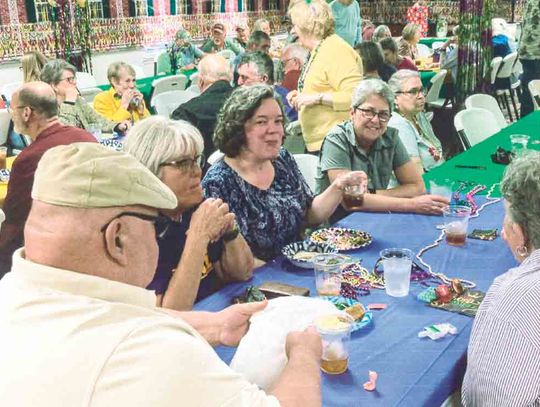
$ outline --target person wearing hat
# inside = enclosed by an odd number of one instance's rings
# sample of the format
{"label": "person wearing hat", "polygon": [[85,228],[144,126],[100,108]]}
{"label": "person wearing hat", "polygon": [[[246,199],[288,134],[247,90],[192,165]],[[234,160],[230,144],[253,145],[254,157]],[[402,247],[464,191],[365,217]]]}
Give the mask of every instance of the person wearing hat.
{"label": "person wearing hat", "polygon": [[52,87],[44,82],[28,82],[14,92],[11,99],[10,113],[14,124],[14,129],[17,133],[27,135],[33,142],[21,152],[15,160],[12,167],[3,209],[6,218],[0,230],[0,277],[10,270],[12,253],[23,244],[23,229],[29,213],[32,202],[30,196],[36,168],[42,156],[48,149],[60,145],[83,141],[96,143],[96,139],[91,134],[84,130],[76,127],[63,125],[60,121],[58,115],[59,109],[56,94]]}
{"label": "person wearing hat", "polygon": [[235,41],[238,45],[244,49],[246,50],[250,35],[250,31],[248,25],[244,23],[239,23],[236,27],[236,31],[237,35],[235,39],[232,41]]}
{"label": "person wearing hat", "polygon": [[212,33],[210,38],[208,38],[201,48],[203,52],[208,53],[214,53],[226,50],[230,50],[236,55],[244,51],[243,47],[236,43],[232,40],[226,37],[226,30],[225,26],[221,23],[217,22],[212,27],[211,33]]}
{"label": "person wearing hat", "polygon": [[175,35],[175,40],[169,50],[169,55],[173,58],[176,63],[176,68],[185,71],[193,70],[196,67],[198,60],[202,58],[205,54],[198,47],[191,43],[191,38],[188,32],[180,28]]}
{"label": "person wearing hat", "polygon": [[25,247],[15,251],[12,271],[0,281],[0,330],[2,334],[0,388],[1,404],[17,406],[91,406],[132,405],[163,407],[185,405],[213,406],[225,405],[277,406],[284,402],[294,405],[321,405],[320,378],[321,339],[313,329],[288,334],[286,344],[288,363],[268,395],[223,363],[210,346],[219,345],[236,346],[247,330],[250,316],[266,307],[266,302],[234,305],[219,312],[177,312],[156,307],[156,295],[144,288],[152,278],[159,257],[154,226],[161,221],[157,211],[176,208],[177,202],[174,193],[131,155],[111,150],[98,144],[77,143],[48,150],[39,163],[32,191],[33,205],[25,229]]}

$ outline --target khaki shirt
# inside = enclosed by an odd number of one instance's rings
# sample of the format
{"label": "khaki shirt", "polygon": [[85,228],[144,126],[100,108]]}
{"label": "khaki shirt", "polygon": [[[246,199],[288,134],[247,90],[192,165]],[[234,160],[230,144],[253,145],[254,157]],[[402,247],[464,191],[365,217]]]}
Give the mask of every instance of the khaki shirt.
{"label": "khaki shirt", "polygon": [[190,325],[155,308],[156,299],[154,293],[145,289],[97,277],[41,265],[25,259],[23,248],[14,253],[12,270],[0,282],[0,330],[2,337],[0,351],[0,404],[19,407],[96,406],[279,406],[277,399],[267,395],[223,363],[210,346]]}

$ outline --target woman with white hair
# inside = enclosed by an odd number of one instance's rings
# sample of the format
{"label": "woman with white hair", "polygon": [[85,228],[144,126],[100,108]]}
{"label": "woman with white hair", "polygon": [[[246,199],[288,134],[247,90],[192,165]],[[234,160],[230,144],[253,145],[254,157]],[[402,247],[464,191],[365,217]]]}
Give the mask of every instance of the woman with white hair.
{"label": "woman with white hair", "polygon": [[334,126],[347,118],[353,89],[362,78],[362,63],[359,56],[350,45],[335,33],[335,26],[331,8],[324,0],[312,0],[311,2],[299,1],[291,3],[289,11],[295,31],[299,38],[299,43],[310,51],[310,56],[303,69],[298,82],[298,90],[290,92],[287,97],[289,104],[299,112],[299,118],[306,147],[308,152],[314,153],[318,152],[326,134]]}
{"label": "woman with white hair", "polygon": [[398,43],[398,52],[400,56],[409,58],[413,61],[418,58],[417,44],[418,44],[421,37],[421,26],[417,24],[409,23],[403,28],[402,32],[402,36]]}
{"label": "woman with white hair", "polygon": [[211,198],[204,200],[200,183],[202,174],[201,168],[204,160],[201,155],[204,145],[202,137],[197,129],[186,121],[176,121],[156,116],[138,122],[130,131],[123,149],[134,156],[150,170],[175,193],[179,205],[173,210],[161,213],[168,219],[162,225],[156,225],[159,250],[159,259],[155,276],[148,288],[156,292],[159,306],[179,310],[188,310],[192,308],[193,303],[218,290],[227,282],[249,279],[252,275],[253,259],[251,252],[236,225],[234,214],[230,213],[228,206],[222,200]]}
{"label": "woman with white hair", "polygon": [[[378,79],[366,79],[361,82],[354,91],[350,112],[350,119],[334,127],[327,136],[321,148],[317,179],[317,192],[325,191],[336,179],[352,171],[364,171],[368,177],[368,194],[364,194],[364,200],[361,210],[372,211],[388,211],[411,212],[425,214],[441,214],[443,209],[450,201],[446,198],[435,195],[425,195],[425,186],[420,172],[409,156],[398,135],[398,131],[388,126],[394,104],[394,95],[386,83]],[[393,172],[400,184],[393,188],[387,188]],[[346,213],[345,207],[335,214],[335,218],[343,217]]]}
{"label": "woman with white hair", "polygon": [[416,164],[422,173],[431,169],[443,163],[444,161],[441,143],[434,132],[430,122],[424,114],[425,98],[423,87],[419,73],[415,71],[407,70],[399,70],[392,76],[388,82],[389,87],[395,93],[395,109],[387,126],[397,129],[399,132],[399,137],[407,150],[412,162]]}

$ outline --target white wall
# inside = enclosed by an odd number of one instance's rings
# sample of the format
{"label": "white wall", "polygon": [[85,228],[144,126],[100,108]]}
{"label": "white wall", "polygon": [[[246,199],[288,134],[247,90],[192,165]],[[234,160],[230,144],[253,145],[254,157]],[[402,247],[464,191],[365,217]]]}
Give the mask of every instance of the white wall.
{"label": "white wall", "polygon": [[[153,76],[153,57],[161,51],[158,49],[154,49],[134,48],[134,49],[95,54],[92,57],[93,74],[99,84],[104,84],[108,83],[106,72],[109,65],[114,62],[123,61],[132,65],[137,65],[143,68],[144,72],[147,76]],[[7,83],[22,81],[22,72],[19,68],[20,64],[19,60],[14,62],[6,62],[0,63],[0,88]]]}

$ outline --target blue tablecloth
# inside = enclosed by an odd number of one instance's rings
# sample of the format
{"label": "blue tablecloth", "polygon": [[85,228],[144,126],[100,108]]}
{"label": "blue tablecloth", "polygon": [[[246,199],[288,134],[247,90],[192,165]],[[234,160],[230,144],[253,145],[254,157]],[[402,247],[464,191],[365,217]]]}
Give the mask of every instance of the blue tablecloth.
{"label": "blue tablecloth", "polygon": [[[438,406],[455,390],[460,386],[465,369],[466,351],[473,319],[457,314],[431,308],[416,300],[416,295],[425,288],[412,282],[409,297],[399,298],[388,297],[382,290],[372,290],[370,295],[360,298],[363,304],[382,302],[388,304],[388,309],[374,312],[373,325],[352,334],[349,369],[345,374],[334,376],[323,374],[322,390],[324,406]],[[435,226],[441,223],[443,218],[410,214],[390,214],[354,213],[337,224],[370,232],[374,239],[370,247],[350,252],[353,257],[361,258],[365,268],[372,269],[377,259],[380,250],[391,247],[406,247],[416,252],[436,239],[440,232]],[[493,242],[469,239],[464,247],[451,247],[443,243],[425,254],[424,260],[432,266],[434,271],[440,271],[451,277],[459,277],[475,281],[481,290],[487,290],[495,277],[517,264],[502,239],[499,237]],[[309,288],[313,296],[315,292],[313,271],[297,269],[282,258],[278,258],[257,270],[252,281],[232,284],[197,304],[194,309],[217,311],[229,305],[232,297],[242,294],[248,284],[258,285],[265,281],[278,281]],[[486,208],[478,218],[471,219],[469,228],[501,228],[504,212],[503,206],[500,202]],[[425,326],[449,321],[459,329],[458,334],[435,341],[417,338],[417,334]],[[369,369],[379,373],[376,392],[367,392],[361,386],[367,381]],[[228,363],[234,355],[234,348],[218,347],[217,351],[221,358]],[[479,203],[484,202],[482,197],[477,199]]]}

